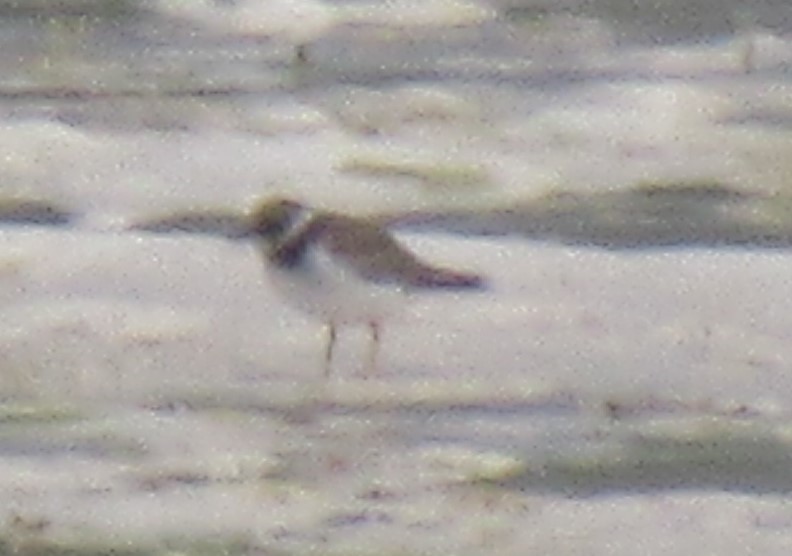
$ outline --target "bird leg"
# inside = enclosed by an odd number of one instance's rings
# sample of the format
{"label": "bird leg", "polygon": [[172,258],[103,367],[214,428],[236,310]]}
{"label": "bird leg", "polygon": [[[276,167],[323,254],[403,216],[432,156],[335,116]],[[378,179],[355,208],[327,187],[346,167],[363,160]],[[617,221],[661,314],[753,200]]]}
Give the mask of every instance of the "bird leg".
{"label": "bird leg", "polygon": [[329,377],[331,370],[333,351],[336,339],[336,327],[334,322],[331,321],[327,323],[328,338],[327,345],[325,353],[325,378]]}
{"label": "bird leg", "polygon": [[379,350],[380,338],[380,330],[379,323],[375,321],[370,321],[369,324],[370,335],[371,335],[368,358],[367,376],[373,375],[377,370],[377,362]]}
{"label": "bird leg", "polygon": [[308,49],[308,45],[304,43],[300,43],[295,48],[295,55],[294,59],[296,65],[304,65],[308,63],[309,59]]}

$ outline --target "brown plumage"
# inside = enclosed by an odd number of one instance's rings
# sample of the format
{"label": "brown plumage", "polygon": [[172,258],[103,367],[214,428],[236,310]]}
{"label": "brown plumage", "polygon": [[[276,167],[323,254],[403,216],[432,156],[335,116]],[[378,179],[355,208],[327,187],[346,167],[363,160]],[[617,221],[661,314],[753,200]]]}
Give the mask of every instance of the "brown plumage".
{"label": "brown plumage", "polygon": [[376,282],[394,282],[404,286],[418,288],[478,288],[483,286],[483,280],[477,275],[432,266],[421,261],[383,229],[367,221],[333,213],[318,213],[298,232],[284,241],[273,253],[274,260],[283,264],[294,264],[302,258],[312,242],[325,248],[365,279]]}
{"label": "brown plumage", "polygon": [[404,294],[416,289],[475,289],[484,287],[484,281],[479,275],[434,266],[422,261],[390,235],[387,230],[367,220],[332,212],[312,211],[291,200],[275,199],[260,206],[251,217],[250,234],[260,239],[272,283],[295,304],[323,318],[329,327],[324,369],[329,372],[338,323],[366,322],[371,330],[372,344],[369,366],[374,367],[380,336],[380,322],[390,311],[404,304]]}

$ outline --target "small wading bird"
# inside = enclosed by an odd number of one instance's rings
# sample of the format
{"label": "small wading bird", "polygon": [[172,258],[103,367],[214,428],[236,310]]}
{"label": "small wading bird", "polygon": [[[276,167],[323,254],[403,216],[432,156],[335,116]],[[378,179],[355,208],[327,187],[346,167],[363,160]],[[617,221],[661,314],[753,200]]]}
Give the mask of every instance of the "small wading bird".
{"label": "small wading bird", "polygon": [[325,376],[330,374],[338,324],[368,324],[371,336],[367,370],[370,374],[376,368],[380,337],[380,324],[385,317],[404,304],[406,295],[411,291],[422,289],[480,289],[484,287],[482,278],[474,274],[431,266],[421,261],[392,237],[385,229],[367,220],[330,212],[312,210],[292,200],[274,199],[263,203],[251,216],[250,233],[259,240],[270,279],[274,287],[291,303],[321,318],[327,325],[328,337],[325,353]]}

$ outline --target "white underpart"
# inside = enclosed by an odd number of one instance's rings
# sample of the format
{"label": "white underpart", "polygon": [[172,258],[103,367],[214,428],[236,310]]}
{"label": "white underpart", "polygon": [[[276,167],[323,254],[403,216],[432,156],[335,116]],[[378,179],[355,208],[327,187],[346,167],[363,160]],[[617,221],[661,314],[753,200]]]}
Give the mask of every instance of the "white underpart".
{"label": "white underpart", "polygon": [[324,248],[316,247],[309,250],[305,261],[295,267],[282,268],[270,263],[265,264],[270,282],[282,297],[292,305],[327,322],[342,323],[356,323],[379,322],[398,311],[406,302],[406,293],[403,287],[395,283],[374,282],[367,280],[334,258]]}

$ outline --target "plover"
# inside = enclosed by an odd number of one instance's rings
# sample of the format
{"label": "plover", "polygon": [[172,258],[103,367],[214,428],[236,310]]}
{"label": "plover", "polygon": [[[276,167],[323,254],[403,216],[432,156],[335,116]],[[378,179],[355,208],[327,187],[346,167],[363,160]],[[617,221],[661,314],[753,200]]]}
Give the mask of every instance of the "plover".
{"label": "plover", "polygon": [[251,216],[250,232],[259,242],[272,285],[292,304],[322,319],[326,325],[328,336],[324,354],[325,376],[330,375],[337,327],[342,324],[366,324],[371,335],[367,367],[369,374],[376,369],[382,321],[406,302],[406,294],[419,289],[482,289],[485,281],[477,274],[436,267],[423,262],[391,236],[387,230],[368,220],[331,212],[313,210],[295,201],[286,199],[273,199],[263,203]]}

